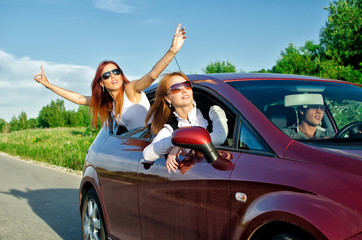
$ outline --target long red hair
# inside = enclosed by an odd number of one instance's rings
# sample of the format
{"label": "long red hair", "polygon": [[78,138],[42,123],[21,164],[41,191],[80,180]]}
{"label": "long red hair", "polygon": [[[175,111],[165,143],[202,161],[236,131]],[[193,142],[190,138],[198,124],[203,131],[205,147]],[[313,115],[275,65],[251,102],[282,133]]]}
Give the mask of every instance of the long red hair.
{"label": "long red hair", "polygon": [[[179,76],[183,77],[187,81],[189,81],[188,77],[184,73],[180,72],[171,72],[173,73],[164,74],[163,77],[158,84],[155,94],[155,100],[150,109],[145,119],[146,126],[152,118],[151,127],[151,132],[156,135],[163,127],[164,124],[169,123],[173,120],[174,116],[172,113],[173,111],[173,107],[170,107],[168,103],[164,98],[167,94],[169,90],[170,86],[170,79],[175,76]],[[157,119],[154,118],[157,116]]]}
{"label": "long red hair", "polygon": [[116,97],[115,103],[116,115],[120,117],[122,106],[123,108],[123,102],[124,90],[125,84],[129,83],[129,81],[125,76],[118,64],[113,61],[102,61],[99,65],[95,74],[92,84],[91,89],[92,87],[92,93],[90,103],[90,108],[92,112],[92,126],[97,126],[98,122],[98,116],[100,121],[101,125],[107,120],[112,112],[113,106],[112,104],[114,100],[108,91],[103,91],[100,83],[102,79],[101,74],[106,65],[110,64],[114,64],[121,71],[121,75],[123,82],[123,84]]}

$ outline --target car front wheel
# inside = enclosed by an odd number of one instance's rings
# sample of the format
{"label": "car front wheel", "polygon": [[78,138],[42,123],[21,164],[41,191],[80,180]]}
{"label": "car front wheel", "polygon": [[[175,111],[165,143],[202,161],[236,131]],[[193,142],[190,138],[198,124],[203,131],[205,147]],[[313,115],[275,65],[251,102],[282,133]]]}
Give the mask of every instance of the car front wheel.
{"label": "car front wheel", "polygon": [[99,202],[97,195],[94,189],[90,189],[87,193],[82,204],[82,233],[83,239],[90,240],[96,239],[105,240],[106,238],[106,234],[105,227],[103,219],[103,214]]}
{"label": "car front wheel", "polygon": [[304,233],[299,234],[291,233],[279,233],[281,234],[277,234],[271,239],[274,240],[315,240],[315,238],[314,238],[308,234]]}

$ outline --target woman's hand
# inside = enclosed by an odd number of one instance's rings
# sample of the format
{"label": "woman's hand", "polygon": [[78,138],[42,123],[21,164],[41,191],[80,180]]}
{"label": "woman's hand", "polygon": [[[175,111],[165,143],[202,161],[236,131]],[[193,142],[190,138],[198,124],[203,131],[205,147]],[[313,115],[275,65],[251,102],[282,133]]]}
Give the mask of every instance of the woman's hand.
{"label": "woman's hand", "polygon": [[166,53],[155,65],[149,73],[145,74],[142,78],[138,80],[132,81],[126,85],[125,92],[126,90],[127,95],[132,102],[134,94],[138,94],[142,91],[149,87],[159,76],[163,72],[173,59],[177,53],[181,48],[186,38],[186,32],[184,27],[180,30],[182,24],[179,24],[175,32],[173,39],[172,44],[170,48]]}
{"label": "woman's hand", "polygon": [[180,31],[181,25],[182,24],[179,24],[175,32],[171,47],[170,49],[176,53],[180,50],[186,38],[186,34],[185,27],[183,27]]}
{"label": "woman's hand", "polygon": [[41,73],[39,73],[34,76],[34,80],[36,81],[60,96],[70,101],[79,105],[84,105],[89,106],[90,102],[91,96],[86,96],[61,88],[50,83],[46,77],[44,71],[43,67],[41,65]]}
{"label": "woman's hand", "polygon": [[179,164],[176,159],[181,149],[180,147],[173,147],[168,155],[166,163],[167,169],[170,174],[172,169],[176,174],[176,170],[178,169]]}
{"label": "woman's hand", "polygon": [[49,83],[49,82],[45,75],[43,67],[41,65],[41,73],[39,73],[34,76],[34,80],[43,85],[47,87],[47,86]]}

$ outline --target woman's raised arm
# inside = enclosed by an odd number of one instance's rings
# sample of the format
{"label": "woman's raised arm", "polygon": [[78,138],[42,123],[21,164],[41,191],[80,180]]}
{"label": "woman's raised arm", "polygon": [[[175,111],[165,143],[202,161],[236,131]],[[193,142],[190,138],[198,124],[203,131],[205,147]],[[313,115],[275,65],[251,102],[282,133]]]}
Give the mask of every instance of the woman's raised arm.
{"label": "woman's raised arm", "polygon": [[72,91],[67,90],[54,85],[49,82],[45,75],[43,67],[41,65],[41,73],[39,73],[34,76],[34,80],[36,81],[60,96],[70,101],[79,105],[85,105],[89,106],[91,97],[89,96],[85,96]]}
{"label": "woman's raised arm", "polygon": [[144,75],[141,79],[134,81],[131,82],[131,86],[134,91],[139,93],[140,92],[148,87],[152,84],[154,80],[158,78],[161,73],[165,70],[168,65],[173,59],[177,53],[181,48],[186,38],[186,34],[185,27],[181,28],[181,24],[179,24],[175,32],[172,43],[170,48],[166,53],[154,66],[151,71]]}

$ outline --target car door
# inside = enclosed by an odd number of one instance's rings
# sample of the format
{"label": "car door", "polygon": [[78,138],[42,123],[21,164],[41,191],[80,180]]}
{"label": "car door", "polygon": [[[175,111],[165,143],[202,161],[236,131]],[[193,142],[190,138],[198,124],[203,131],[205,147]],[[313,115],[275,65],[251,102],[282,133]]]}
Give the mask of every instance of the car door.
{"label": "car door", "polygon": [[[217,105],[225,110],[228,120],[229,134],[224,145],[218,147],[221,156],[220,161],[212,164],[208,163],[202,155],[191,152],[179,156],[180,170],[175,173],[168,173],[166,166],[166,156],[162,156],[152,164],[146,163],[141,159],[139,174],[139,199],[142,239],[229,239],[230,235],[230,184],[229,180],[234,164],[240,156],[240,152],[235,152],[233,147],[234,129],[236,118],[235,109],[221,96],[211,89],[195,84],[193,88],[194,96],[197,106],[205,116],[212,105]],[[154,95],[150,95],[151,102]]]}
{"label": "car door", "polygon": [[105,207],[104,211],[106,216],[109,228],[109,234],[111,238],[122,239],[141,239],[141,233],[139,217],[138,198],[138,191],[137,187],[138,179],[137,175],[139,160],[142,154],[143,149],[148,143],[131,136],[137,131],[134,130],[121,135],[111,134],[104,144],[97,156],[97,162],[100,184]]}
{"label": "car door", "polygon": [[[240,117],[238,127],[238,137],[237,148],[241,153],[230,179],[231,192],[229,193],[235,198],[231,198],[230,220],[231,228],[231,239],[244,239],[246,230],[245,228],[250,222],[250,216],[258,213],[257,207],[253,208],[251,206],[259,197],[270,192],[281,190],[277,185],[264,183],[266,176],[275,169],[282,169],[279,174],[282,174],[284,169],[282,167],[283,161],[278,160],[275,155],[261,137],[246,120]],[[252,230],[248,229],[250,235]],[[250,209],[255,210],[250,212]]]}
{"label": "car door", "polygon": [[[202,155],[193,151],[179,155],[179,163],[180,169],[175,173],[168,173],[166,166],[166,156],[162,156],[152,164],[146,163],[141,158],[141,163],[139,171],[139,199],[142,239],[228,239],[230,235],[230,184],[229,180],[233,166],[241,154],[233,151],[233,137],[234,133],[233,128],[235,124],[235,116],[232,111],[213,99],[210,95],[203,92],[197,92],[195,88],[194,94],[198,97],[198,108],[207,109],[212,105],[217,104],[224,109],[228,117],[229,133],[225,146],[219,146],[218,149],[222,157],[217,163],[209,164]],[[208,114],[207,110],[204,114]]]}
{"label": "car door", "polygon": [[221,153],[230,164],[228,168],[223,169],[209,163],[205,160],[203,156],[198,156],[190,153],[183,156],[179,156],[180,166],[180,171],[176,172],[168,173],[166,166],[166,159],[162,157],[156,160],[153,165],[147,164],[140,165],[139,178],[140,176],[139,193],[140,215],[143,239],[228,239],[230,232],[229,220],[230,202],[230,186],[229,179],[231,172],[232,166],[238,158],[240,154],[225,150],[220,150]]}

